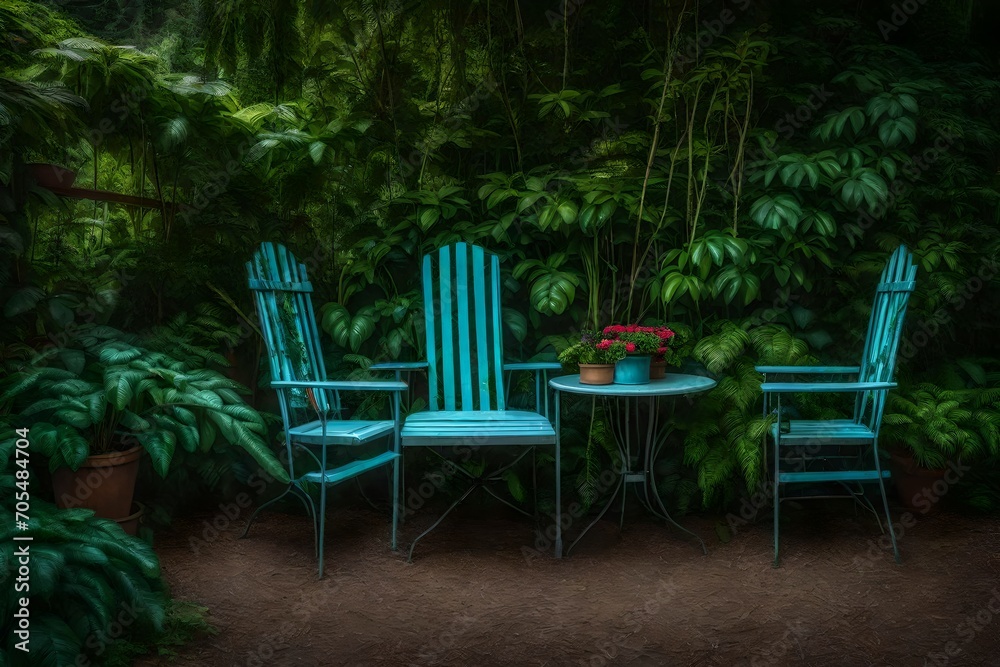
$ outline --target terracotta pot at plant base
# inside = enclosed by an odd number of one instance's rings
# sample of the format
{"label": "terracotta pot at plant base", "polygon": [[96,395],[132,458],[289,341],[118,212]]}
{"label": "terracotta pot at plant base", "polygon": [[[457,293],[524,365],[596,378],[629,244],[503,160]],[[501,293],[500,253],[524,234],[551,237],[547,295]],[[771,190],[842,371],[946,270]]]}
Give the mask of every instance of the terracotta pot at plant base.
{"label": "terracotta pot at plant base", "polygon": [[131,508],[134,512],[126,517],[115,519],[116,523],[121,527],[126,534],[134,536],[137,534],[141,519],[144,512],[144,506],[140,503],[133,503]]}
{"label": "terracotta pot at plant base", "polygon": [[908,452],[890,451],[891,463],[890,467],[894,484],[901,504],[908,509],[924,513],[936,508],[941,497],[948,489],[944,481],[946,469],[932,470],[920,467]]}
{"label": "terracotta pot at plant base", "polygon": [[660,379],[664,379],[666,376],[666,368],[667,366],[666,361],[662,360],[659,361],[653,360],[650,365],[650,374],[649,376],[651,380]]}
{"label": "terracotta pot at plant base", "polygon": [[60,468],[52,472],[52,481],[56,504],[60,508],[85,508],[94,510],[98,517],[116,520],[132,515],[132,503],[142,447],[138,445],[126,451],[92,455],[75,471],[68,468]]}
{"label": "terracotta pot at plant base", "polygon": [[581,384],[600,385],[610,384],[614,381],[615,364],[579,364]]}
{"label": "terracotta pot at plant base", "polygon": [[75,181],[76,175],[75,171],[54,164],[44,163],[34,163],[27,165],[28,170],[35,182],[40,186],[44,188],[70,188]]}

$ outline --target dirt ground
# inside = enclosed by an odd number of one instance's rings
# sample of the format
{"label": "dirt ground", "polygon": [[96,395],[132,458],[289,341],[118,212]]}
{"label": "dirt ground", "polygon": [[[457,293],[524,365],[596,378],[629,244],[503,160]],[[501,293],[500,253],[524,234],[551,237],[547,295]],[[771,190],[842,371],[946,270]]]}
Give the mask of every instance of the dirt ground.
{"label": "dirt ground", "polygon": [[[246,540],[235,539],[245,520],[233,520],[213,541],[200,541],[211,515],[176,523],[170,532],[157,535],[156,549],[175,597],[205,604],[219,633],[186,646],[178,659],[140,663],[146,666],[375,665],[818,665],[1000,665],[1000,526],[995,519],[962,517],[942,511],[907,519],[899,509],[894,514],[909,525],[901,536],[902,566],[877,544],[880,534],[873,518],[855,515],[849,505],[817,506],[815,502],[788,510],[781,569],[771,568],[771,532],[768,520],[739,527],[730,540],[722,543],[715,528],[724,518],[686,517],[681,521],[707,541],[707,557],[692,540],[641,515],[628,516],[620,536],[616,522],[600,521],[568,558],[529,557],[534,538],[532,522],[473,507],[448,521],[418,545],[413,564],[388,549],[388,520],[373,510],[336,508],[329,513],[325,579],[317,582],[310,524],[305,517],[265,512]],[[423,511],[402,529],[403,540],[411,539],[434,519]]]}

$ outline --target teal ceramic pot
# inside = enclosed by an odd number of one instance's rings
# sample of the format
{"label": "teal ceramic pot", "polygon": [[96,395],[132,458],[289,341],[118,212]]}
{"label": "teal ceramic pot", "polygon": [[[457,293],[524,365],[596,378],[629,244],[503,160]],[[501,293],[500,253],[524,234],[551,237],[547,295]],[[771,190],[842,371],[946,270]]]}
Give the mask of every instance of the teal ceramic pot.
{"label": "teal ceramic pot", "polygon": [[614,383],[630,385],[646,384],[650,382],[650,373],[651,355],[629,355],[615,364],[614,377]]}

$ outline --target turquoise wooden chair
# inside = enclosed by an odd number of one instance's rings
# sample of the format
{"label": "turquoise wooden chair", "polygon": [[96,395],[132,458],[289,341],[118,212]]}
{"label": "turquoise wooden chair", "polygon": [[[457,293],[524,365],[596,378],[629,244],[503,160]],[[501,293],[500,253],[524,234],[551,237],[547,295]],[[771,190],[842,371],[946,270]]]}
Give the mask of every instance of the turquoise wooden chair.
{"label": "turquoise wooden chair", "polygon": [[[301,500],[313,521],[315,550],[320,578],[323,573],[327,487],[352,479],[381,466],[392,466],[393,512],[391,547],[395,551],[400,471],[400,393],[408,387],[401,381],[332,381],[327,379],[310,293],[313,289],[307,278],[306,270],[284,246],[265,242],[246,266],[267,350],[272,385],[277,391],[284,429],[290,481],[288,488],[281,495],[256,509],[241,536],[245,537],[259,512],[290,493]],[[385,420],[342,420],[341,391],[386,391],[391,393],[393,418]],[[317,470],[303,471],[297,468],[292,454],[295,449],[305,451],[316,464]],[[349,461],[334,463],[334,450],[347,452]],[[319,486],[319,504],[317,508],[307,488]]]}
{"label": "turquoise wooden chair", "polygon": [[[428,379],[428,410],[408,414],[402,426],[401,441],[403,447],[438,447],[475,448],[489,446],[521,446],[526,447],[514,461],[493,472],[474,476],[459,465],[449,468],[469,478],[471,484],[431,526],[412,542],[409,554],[411,560],[416,544],[439,525],[449,513],[478,488],[517,510],[524,512],[490,489],[487,483],[500,481],[503,474],[537,446],[551,445],[555,448],[556,524],[555,554],[562,555],[559,447],[552,424],[542,409],[548,405],[544,374],[561,366],[553,362],[504,363],[501,314],[501,277],[498,257],[479,247],[460,242],[442,248],[423,257],[422,274],[427,361],[406,364],[388,363],[376,365],[372,369],[405,372],[426,367]],[[530,371],[536,373],[536,411],[508,409],[504,384],[504,371]]]}
{"label": "turquoise wooden chair", "polygon": [[[764,410],[766,416],[773,400],[777,409],[777,421],[771,428],[771,437],[774,444],[773,499],[774,523],[774,566],[779,564],[779,518],[782,487],[788,485],[819,485],[837,483],[849,488],[851,497],[863,503],[867,501],[861,484],[878,484],[896,562],[901,561],[889,509],[884,482],[890,471],[882,469],[878,449],[879,430],[888,391],[896,386],[893,377],[897,352],[909,298],[915,286],[916,267],[908,250],[901,245],[892,255],[882,274],[873,305],[861,365],[854,367],[800,367],[760,366],[756,369],[763,374]],[[854,393],[856,397],[852,419],[817,420],[783,419],[782,395],[811,392]],[[812,375],[820,377],[855,376],[856,381],[772,382],[767,377],[775,374]]]}

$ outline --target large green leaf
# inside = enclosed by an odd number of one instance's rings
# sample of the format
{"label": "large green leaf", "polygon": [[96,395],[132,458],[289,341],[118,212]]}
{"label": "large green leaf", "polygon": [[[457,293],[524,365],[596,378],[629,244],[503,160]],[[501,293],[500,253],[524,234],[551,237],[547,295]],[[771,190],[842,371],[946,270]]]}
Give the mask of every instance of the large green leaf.
{"label": "large green leaf", "polygon": [[334,303],[325,305],[321,326],[332,338],[339,347],[349,349],[353,352],[358,352],[364,342],[374,334],[376,326],[376,315],[373,307],[367,306],[361,309],[353,316],[344,306]]}
{"label": "large green leaf", "polygon": [[558,271],[554,271],[540,275],[533,282],[530,289],[530,300],[534,309],[543,314],[562,314],[574,301],[579,279],[574,275]]}

